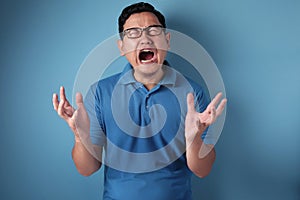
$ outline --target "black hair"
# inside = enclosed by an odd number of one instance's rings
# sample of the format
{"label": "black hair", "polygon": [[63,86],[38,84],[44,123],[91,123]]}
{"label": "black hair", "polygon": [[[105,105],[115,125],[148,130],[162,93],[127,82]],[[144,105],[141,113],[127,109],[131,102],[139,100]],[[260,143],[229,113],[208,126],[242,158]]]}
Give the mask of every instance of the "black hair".
{"label": "black hair", "polygon": [[124,29],[124,25],[126,21],[132,14],[144,12],[150,12],[154,14],[158,19],[158,20],[164,28],[166,28],[165,17],[149,3],[140,2],[131,5],[123,9],[123,10],[118,19],[119,33],[122,33]]}

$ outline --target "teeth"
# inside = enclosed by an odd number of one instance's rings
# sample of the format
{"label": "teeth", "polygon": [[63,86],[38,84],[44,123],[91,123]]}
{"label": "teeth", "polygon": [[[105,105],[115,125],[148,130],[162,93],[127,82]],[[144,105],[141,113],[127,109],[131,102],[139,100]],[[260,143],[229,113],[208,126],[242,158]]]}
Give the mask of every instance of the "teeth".
{"label": "teeth", "polygon": [[141,60],[142,63],[148,63],[152,62],[152,60]]}
{"label": "teeth", "polygon": [[142,52],[153,52],[150,50],[142,50]]}

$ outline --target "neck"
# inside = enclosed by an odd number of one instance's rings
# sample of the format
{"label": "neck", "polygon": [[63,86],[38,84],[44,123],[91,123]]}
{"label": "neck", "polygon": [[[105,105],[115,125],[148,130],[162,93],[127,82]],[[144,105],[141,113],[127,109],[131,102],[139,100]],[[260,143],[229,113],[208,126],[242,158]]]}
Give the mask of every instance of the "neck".
{"label": "neck", "polygon": [[136,72],[135,70],[134,75],[134,76],[137,81],[141,83],[149,90],[150,90],[156,86],[160,81],[163,77],[164,73],[162,69],[161,69],[153,74],[141,74]]}

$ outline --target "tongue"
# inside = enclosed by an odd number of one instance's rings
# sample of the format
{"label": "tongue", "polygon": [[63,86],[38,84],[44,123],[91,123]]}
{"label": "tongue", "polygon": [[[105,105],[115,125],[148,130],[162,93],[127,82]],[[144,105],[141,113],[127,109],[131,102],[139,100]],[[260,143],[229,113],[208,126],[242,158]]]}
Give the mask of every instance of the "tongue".
{"label": "tongue", "polygon": [[141,61],[142,60],[151,60],[153,58],[154,54],[153,52],[141,52],[139,57]]}

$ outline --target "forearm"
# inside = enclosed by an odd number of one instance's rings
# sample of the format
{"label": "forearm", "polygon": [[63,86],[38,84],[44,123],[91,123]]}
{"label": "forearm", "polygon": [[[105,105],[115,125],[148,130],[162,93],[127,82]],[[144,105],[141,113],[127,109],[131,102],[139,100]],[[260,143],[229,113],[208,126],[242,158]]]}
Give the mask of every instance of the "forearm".
{"label": "forearm", "polygon": [[79,139],[75,139],[75,143],[72,152],[72,157],[78,172],[84,176],[88,176],[92,174],[98,170],[101,166],[101,162],[97,160],[94,156],[92,156],[81,142]]}
{"label": "forearm", "polygon": [[208,175],[212,168],[216,156],[215,151],[212,145],[204,144],[201,138],[201,133],[197,133],[193,141],[190,145],[187,146],[186,157],[187,155],[187,162],[188,166],[193,173],[199,177],[204,177]]}

